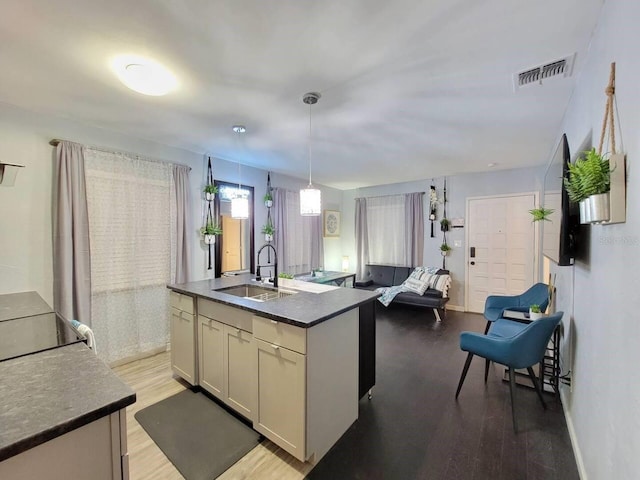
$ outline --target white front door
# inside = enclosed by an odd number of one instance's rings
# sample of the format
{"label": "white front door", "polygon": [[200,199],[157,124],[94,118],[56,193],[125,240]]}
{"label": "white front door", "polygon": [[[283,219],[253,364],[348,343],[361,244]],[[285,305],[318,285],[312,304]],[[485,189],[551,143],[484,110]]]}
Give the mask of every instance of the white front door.
{"label": "white front door", "polygon": [[467,199],[468,223],[468,237],[466,258],[467,282],[467,311],[483,313],[486,297],[493,294],[504,295],[520,294],[531,286],[537,278],[537,229],[528,210],[536,207],[536,193],[518,195],[471,199]]}

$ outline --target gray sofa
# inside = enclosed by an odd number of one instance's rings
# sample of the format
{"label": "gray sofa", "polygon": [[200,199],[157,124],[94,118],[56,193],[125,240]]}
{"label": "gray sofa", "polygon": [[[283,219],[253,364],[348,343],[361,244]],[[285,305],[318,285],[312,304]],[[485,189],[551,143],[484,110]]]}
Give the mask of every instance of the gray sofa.
{"label": "gray sofa", "polygon": [[[355,282],[355,288],[374,290],[380,287],[387,287],[402,284],[409,276],[414,269],[410,267],[405,267],[385,265],[366,265],[365,277]],[[443,291],[428,288],[422,296],[412,292],[401,292],[393,299],[392,303],[432,308],[437,321],[441,321],[439,309],[446,315],[446,304],[449,300],[448,296],[443,298]],[[440,269],[437,274],[442,275],[449,274],[448,270]]]}

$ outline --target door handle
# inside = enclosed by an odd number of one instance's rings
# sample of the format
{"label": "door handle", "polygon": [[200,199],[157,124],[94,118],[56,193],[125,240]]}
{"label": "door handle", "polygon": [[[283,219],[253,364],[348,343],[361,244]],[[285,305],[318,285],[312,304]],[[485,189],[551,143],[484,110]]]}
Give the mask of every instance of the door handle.
{"label": "door handle", "polygon": [[476,254],[476,250],[475,247],[470,247],[470,256],[471,258],[475,258]]}

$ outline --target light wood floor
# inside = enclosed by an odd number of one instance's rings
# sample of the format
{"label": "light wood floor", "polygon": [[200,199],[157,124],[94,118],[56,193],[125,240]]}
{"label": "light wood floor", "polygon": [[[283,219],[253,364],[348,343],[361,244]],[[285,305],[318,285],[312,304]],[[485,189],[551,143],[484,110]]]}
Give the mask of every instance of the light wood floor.
{"label": "light wood floor", "polygon": [[[188,384],[173,376],[170,367],[169,352],[164,353],[116,367],[113,370],[137,393],[137,402],[127,408],[128,449],[130,458],[130,480],[143,480],[182,479],[183,477],[166,457],[135,419],[134,414],[144,408],[187,388]],[[222,480],[251,479],[267,479],[298,480],[303,479],[312,468],[311,464],[303,464],[265,438],[260,444],[218,478]]]}

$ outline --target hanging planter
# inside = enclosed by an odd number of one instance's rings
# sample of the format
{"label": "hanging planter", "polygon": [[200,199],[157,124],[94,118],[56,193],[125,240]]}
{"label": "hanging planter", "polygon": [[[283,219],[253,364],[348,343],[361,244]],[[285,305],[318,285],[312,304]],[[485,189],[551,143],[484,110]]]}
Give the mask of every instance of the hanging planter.
{"label": "hanging planter", "polygon": [[273,205],[273,199],[271,193],[266,193],[263,199],[264,203],[267,208],[271,208]]}
{"label": "hanging planter", "polygon": [[269,242],[273,241],[273,237],[275,233],[275,229],[270,221],[268,221],[268,223],[263,226],[261,230],[261,231],[265,236],[265,242]]}
{"label": "hanging planter", "polygon": [[609,220],[610,212],[609,203],[609,195],[611,179],[611,170],[609,160],[605,158],[594,149],[584,152],[584,158],[577,159],[575,163],[569,165],[569,176],[565,181],[565,186],[569,199],[580,206],[580,222],[584,224],[605,222]]}
{"label": "hanging planter", "polygon": [[441,231],[444,232],[448,232],[450,229],[450,220],[446,219],[448,218],[444,218],[440,220]]}
{"label": "hanging planter", "polygon": [[206,201],[213,201],[215,197],[215,194],[218,193],[218,188],[216,185],[208,184],[204,187],[203,193],[204,191]]}
{"label": "hanging planter", "polygon": [[222,234],[222,230],[219,225],[215,224],[210,220],[205,226],[200,229],[200,233],[203,235],[204,243],[210,245],[215,243],[215,237]]}
{"label": "hanging planter", "polygon": [[451,248],[447,243],[443,243],[440,247],[441,255],[443,256],[447,256],[452,249]]}

